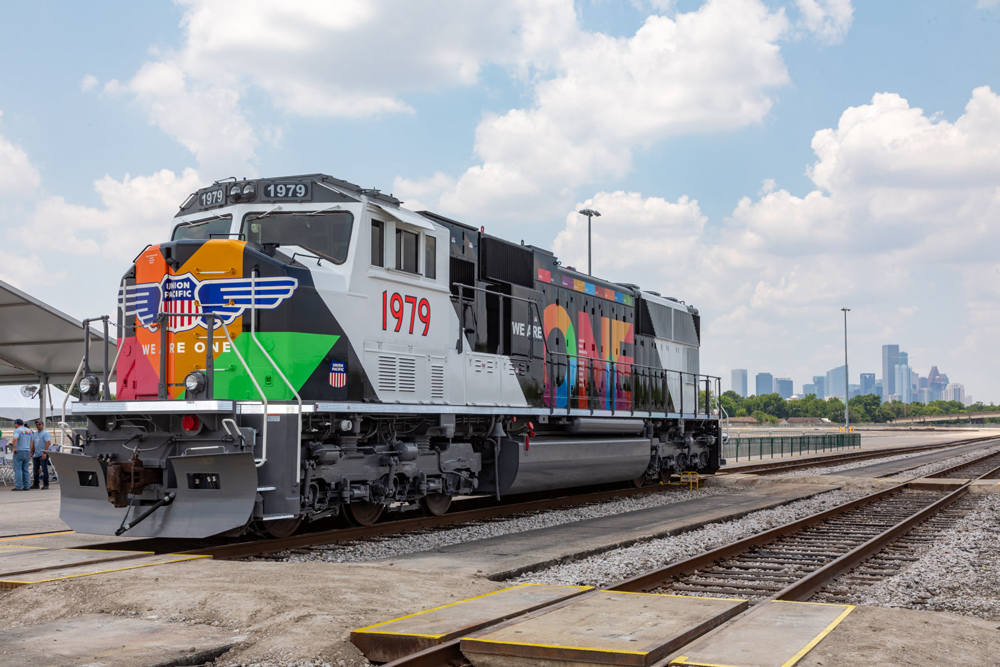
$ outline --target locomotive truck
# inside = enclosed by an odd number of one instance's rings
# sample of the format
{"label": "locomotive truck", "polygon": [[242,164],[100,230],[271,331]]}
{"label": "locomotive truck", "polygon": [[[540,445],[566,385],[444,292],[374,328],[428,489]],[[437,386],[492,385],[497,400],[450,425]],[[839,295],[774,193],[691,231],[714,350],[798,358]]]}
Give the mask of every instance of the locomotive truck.
{"label": "locomotive truck", "polygon": [[120,281],[117,340],[113,362],[93,363],[86,356],[74,414],[86,415],[87,427],[73,430],[71,448],[52,456],[63,478],[61,518],[79,532],[189,538],[257,532],[277,537],[289,535],[303,523],[339,515],[358,525],[372,524],[388,509],[445,513],[456,495],[503,496],[611,483],[651,484],[680,471],[714,472],[720,467],[721,428],[714,406],[720,379],[699,374],[700,321],[699,310],[676,299],[586,275],[560,263],[547,249],[511,242],[429,211],[408,211],[395,197],[322,174],[219,182],[193,193],[180,207],[170,240],[143,248]]}

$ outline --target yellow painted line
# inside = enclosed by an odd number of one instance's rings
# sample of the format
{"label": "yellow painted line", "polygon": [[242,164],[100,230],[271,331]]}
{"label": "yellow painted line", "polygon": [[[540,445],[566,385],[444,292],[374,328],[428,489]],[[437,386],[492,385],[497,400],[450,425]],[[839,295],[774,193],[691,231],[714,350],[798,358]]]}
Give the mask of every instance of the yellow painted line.
{"label": "yellow painted line", "polygon": [[673,665],[685,665],[695,667],[737,667],[739,666],[717,664],[715,663],[691,662],[686,656],[679,656],[673,660],[668,664]]}
{"label": "yellow painted line", "polygon": [[[483,598],[500,593],[528,586],[555,586],[569,588],[573,588],[579,590],[588,590],[594,588],[589,586],[555,585],[527,583],[516,586],[495,591],[463,600],[451,603],[371,625],[351,631],[356,633],[367,632],[373,632],[373,628],[384,626],[395,622],[443,609],[474,600]],[[376,633],[390,635],[408,635],[408,633],[381,632],[375,631]],[[433,638],[441,637],[449,633],[444,633],[440,635],[409,635]]]}
{"label": "yellow painted line", "polygon": [[845,610],[820,633],[802,649],[786,662],[781,665],[781,667],[792,667],[836,627],[848,615],[857,607],[854,605],[846,605]]}
{"label": "yellow painted line", "polygon": [[18,537],[14,537],[0,538],[0,541],[10,541],[28,539],[32,539],[42,537],[48,537],[62,535],[73,534],[76,532],[71,530],[72,531],[65,531],[61,532],[37,534],[31,535],[27,535]]}
{"label": "yellow painted line", "polygon": [[[142,564],[78,574],[39,580],[0,580],[0,584],[11,584],[24,585],[50,582],[99,574],[108,573],[157,565],[173,563],[211,557],[206,555],[193,555],[175,559]],[[73,567],[79,565],[74,564],[65,567]]]}
{"label": "yellow painted line", "polygon": [[486,643],[533,647],[550,648],[565,649],[586,651],[615,654],[648,655],[649,651],[635,651],[608,649],[603,649],[591,647],[582,647],[562,645],[541,644],[500,640],[492,640],[476,638],[463,640],[471,644],[478,643]]}

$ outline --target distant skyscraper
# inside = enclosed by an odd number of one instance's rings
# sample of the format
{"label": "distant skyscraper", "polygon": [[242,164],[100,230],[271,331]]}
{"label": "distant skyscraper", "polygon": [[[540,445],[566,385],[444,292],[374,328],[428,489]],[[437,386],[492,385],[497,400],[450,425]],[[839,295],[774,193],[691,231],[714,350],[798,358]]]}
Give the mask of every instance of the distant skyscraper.
{"label": "distant skyscraper", "polygon": [[788,399],[792,396],[794,392],[792,379],[788,378],[777,378],[774,380],[775,392],[777,393],[784,399]]}
{"label": "distant skyscraper", "polygon": [[924,388],[918,391],[917,401],[923,404],[926,405],[930,402],[930,389]]}
{"label": "distant skyscraper", "polygon": [[811,394],[818,396],[817,391],[817,385],[814,383],[807,383],[803,385],[803,396],[807,396]]}
{"label": "distant skyscraper", "polygon": [[826,394],[827,398],[834,396],[846,397],[845,366],[840,366],[827,372],[826,379]]}
{"label": "distant skyscraper", "polygon": [[899,344],[882,345],[882,373],[883,387],[882,395],[883,401],[888,400],[888,397],[896,393],[895,378],[895,366],[898,365],[899,349]]}
{"label": "distant skyscraper", "polygon": [[909,365],[897,364],[895,371],[895,383],[898,400],[905,404],[913,403],[911,378],[910,375],[911,371]]}
{"label": "distant skyscraper", "polygon": [[816,395],[819,400],[824,400],[828,392],[826,390],[826,376],[813,376],[813,383],[816,387]]}
{"label": "distant skyscraper", "polygon": [[748,375],[746,369],[733,369],[731,373],[731,382],[732,390],[742,397],[747,397],[748,383]]}
{"label": "distant skyscraper", "polygon": [[849,390],[850,398],[854,398],[861,395],[861,384],[849,384]]}
{"label": "distant skyscraper", "polygon": [[964,385],[959,383],[949,383],[946,388],[945,393],[945,400],[954,401],[958,401],[965,405],[967,400]]}
{"label": "distant skyscraper", "polygon": [[928,375],[929,402],[940,400],[944,400],[944,392],[948,383],[947,376],[940,374],[936,366],[932,366]]}
{"label": "distant skyscraper", "polygon": [[774,383],[772,374],[763,372],[757,374],[755,377],[755,392],[758,397],[767,394],[774,393]]}
{"label": "distant skyscraper", "polygon": [[860,373],[860,387],[861,395],[867,395],[875,393],[876,378],[874,373]]}
{"label": "distant skyscraper", "polygon": [[875,394],[881,398],[883,397],[883,379],[876,379],[875,386]]}

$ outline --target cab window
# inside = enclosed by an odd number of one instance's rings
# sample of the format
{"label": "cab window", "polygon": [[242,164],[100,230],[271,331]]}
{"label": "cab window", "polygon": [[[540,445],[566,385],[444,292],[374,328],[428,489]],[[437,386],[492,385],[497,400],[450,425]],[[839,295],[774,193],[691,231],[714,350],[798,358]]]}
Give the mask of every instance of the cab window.
{"label": "cab window", "polygon": [[373,266],[384,267],[384,252],[385,222],[378,220],[372,220],[371,225],[371,263]]}
{"label": "cab window", "polygon": [[207,240],[213,238],[230,238],[230,231],[232,220],[232,215],[227,215],[199,221],[181,223],[174,228],[171,240]]}
{"label": "cab window", "polygon": [[353,215],[349,212],[335,212],[315,214],[294,212],[296,213],[250,214],[244,220],[243,231],[248,242],[260,244],[296,245],[336,264],[343,264],[347,259],[353,223]]}
{"label": "cab window", "polygon": [[425,251],[424,274],[427,278],[436,279],[436,238],[428,235],[425,238]]}
{"label": "cab window", "polygon": [[397,228],[396,233],[396,269],[402,271],[415,274],[418,273],[418,257],[419,237],[417,233],[412,232]]}

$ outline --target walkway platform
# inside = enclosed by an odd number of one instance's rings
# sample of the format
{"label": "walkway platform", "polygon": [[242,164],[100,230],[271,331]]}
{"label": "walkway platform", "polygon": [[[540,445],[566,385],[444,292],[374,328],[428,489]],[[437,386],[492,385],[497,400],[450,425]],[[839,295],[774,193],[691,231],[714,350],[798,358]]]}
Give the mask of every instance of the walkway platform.
{"label": "walkway platform", "polygon": [[542,665],[583,663],[645,667],[652,664],[746,609],[748,604],[746,600],[600,591],[558,605],[529,619],[519,619],[462,639],[461,652],[475,665],[497,664],[493,656],[507,658],[500,663],[524,665]]}
{"label": "walkway platform", "polygon": [[0,542],[0,590],[7,590],[34,583],[39,583],[122,570],[185,561],[209,556],[172,554],[156,555],[151,552],[129,551],[112,551],[85,549],[49,548],[13,542]]}
{"label": "walkway platform", "polygon": [[715,522],[736,519],[752,512],[782,505],[838,488],[838,482],[826,484],[784,484],[696,498],[667,505],[490,538],[445,546],[434,550],[394,557],[390,560],[397,567],[422,571],[463,571],[496,580],[502,580],[569,560],[577,559],[640,542],[690,531]]}
{"label": "walkway platform", "polygon": [[779,601],[770,601],[760,605],[745,615],[708,636],[703,637],[682,650],[683,655],[672,659],[669,664],[702,667],[792,667],[839,625],[856,607],[848,605]]}
{"label": "walkway platform", "polygon": [[515,615],[529,612],[554,603],[566,600],[593,589],[588,586],[573,586],[524,584],[370,626],[352,631],[350,637],[352,643],[359,648],[369,661],[387,662],[472,633],[483,628],[503,621]]}

